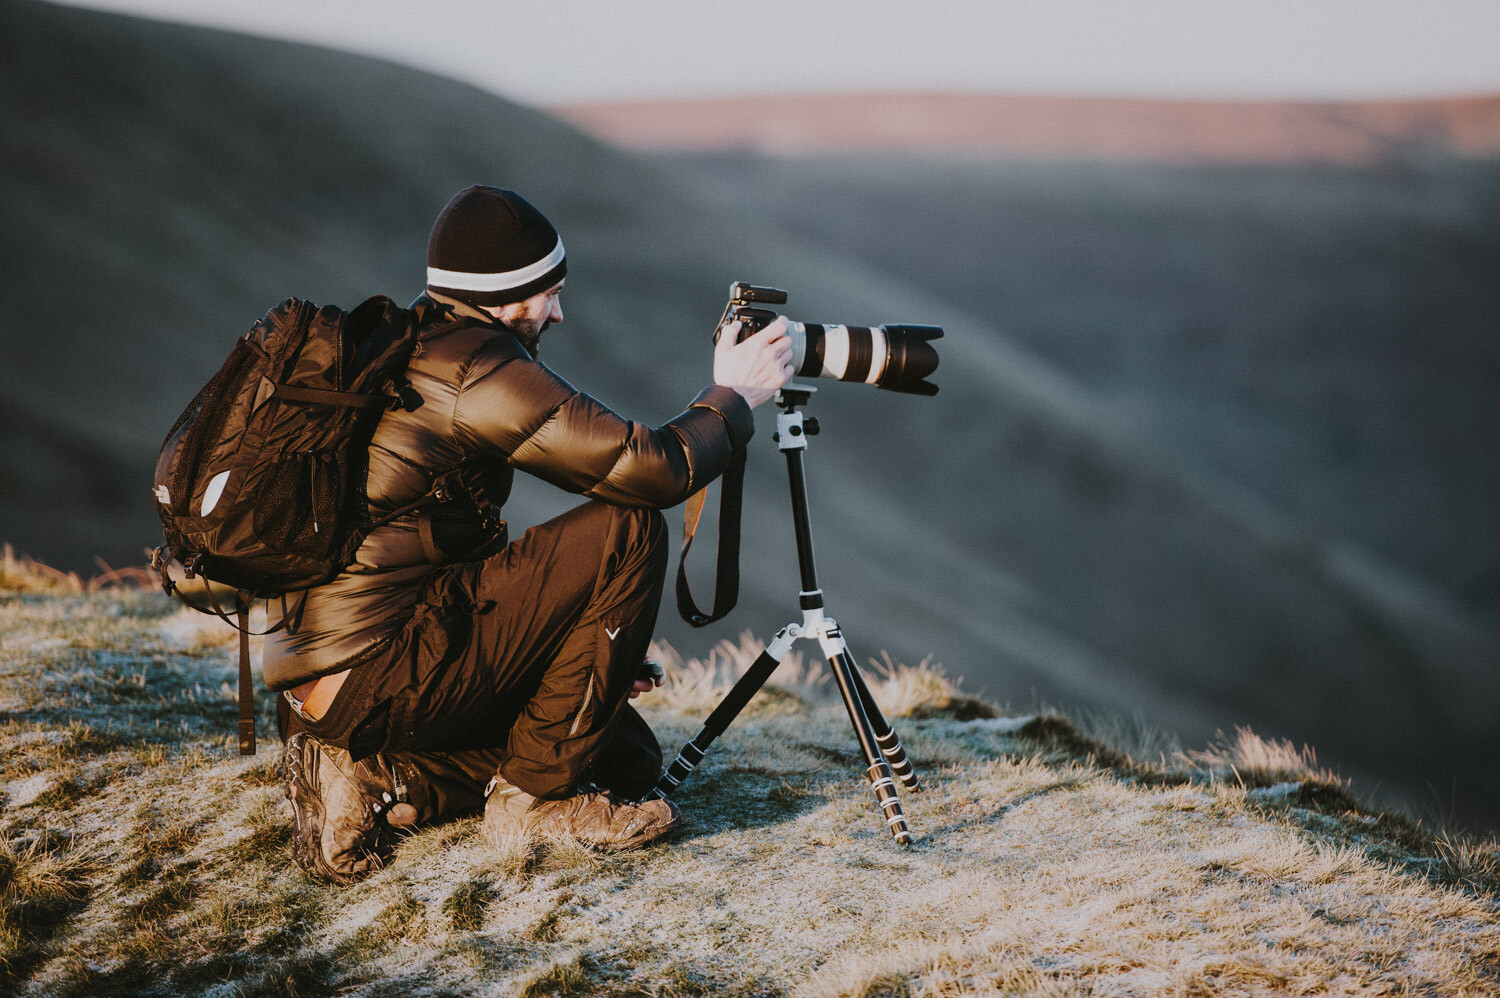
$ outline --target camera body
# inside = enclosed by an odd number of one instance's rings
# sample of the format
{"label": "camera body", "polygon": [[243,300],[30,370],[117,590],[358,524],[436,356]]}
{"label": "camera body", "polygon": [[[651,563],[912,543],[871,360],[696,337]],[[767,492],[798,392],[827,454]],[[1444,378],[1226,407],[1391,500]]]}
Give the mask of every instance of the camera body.
{"label": "camera body", "polygon": [[[865,383],[903,393],[929,396],[937,394],[938,386],[924,379],[938,367],[939,357],[930,342],[944,335],[941,326],[892,324],[871,327],[806,323],[789,320],[789,332],[793,345],[792,363],[796,375]],[[730,286],[729,300],[712,337],[717,344],[727,326],[737,321],[742,324],[735,342],[740,342],[772,323],[779,313],[762,306],[785,304],[789,296],[783,290],[736,281]]]}

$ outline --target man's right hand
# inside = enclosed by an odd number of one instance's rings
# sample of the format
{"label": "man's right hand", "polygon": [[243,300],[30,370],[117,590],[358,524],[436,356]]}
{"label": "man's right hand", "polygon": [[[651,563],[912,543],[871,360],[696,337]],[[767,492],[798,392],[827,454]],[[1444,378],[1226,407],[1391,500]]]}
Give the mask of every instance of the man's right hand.
{"label": "man's right hand", "polygon": [[716,384],[731,387],[743,397],[752,409],[771,399],[793,374],[791,340],[787,332],[788,322],[784,315],[778,318],[740,344],[735,342],[741,327],[739,322],[731,323],[724,328],[714,353],[714,380]]}

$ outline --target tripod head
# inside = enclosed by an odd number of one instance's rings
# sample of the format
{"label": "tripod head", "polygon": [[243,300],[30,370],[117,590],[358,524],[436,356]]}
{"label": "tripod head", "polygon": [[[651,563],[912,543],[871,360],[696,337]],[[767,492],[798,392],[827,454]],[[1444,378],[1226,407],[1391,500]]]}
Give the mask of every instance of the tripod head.
{"label": "tripod head", "polygon": [[775,404],[785,413],[791,413],[797,408],[808,404],[812,396],[817,390],[816,386],[787,382],[777,393],[774,399]]}

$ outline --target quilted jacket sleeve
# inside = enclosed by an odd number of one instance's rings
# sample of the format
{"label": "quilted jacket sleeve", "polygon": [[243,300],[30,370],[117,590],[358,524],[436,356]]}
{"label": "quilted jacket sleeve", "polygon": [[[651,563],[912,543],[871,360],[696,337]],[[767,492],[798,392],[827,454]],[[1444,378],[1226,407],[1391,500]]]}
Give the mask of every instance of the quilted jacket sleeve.
{"label": "quilted jacket sleeve", "polygon": [[702,391],[686,410],[657,429],[623,418],[601,403],[576,389],[541,363],[527,358],[503,355],[480,358],[466,373],[455,401],[454,426],[459,442],[468,449],[504,458],[514,466],[562,488],[617,505],[666,509],[681,502],[725,471],[734,446],[743,446],[754,432],[750,406],[733,389],[714,385]]}

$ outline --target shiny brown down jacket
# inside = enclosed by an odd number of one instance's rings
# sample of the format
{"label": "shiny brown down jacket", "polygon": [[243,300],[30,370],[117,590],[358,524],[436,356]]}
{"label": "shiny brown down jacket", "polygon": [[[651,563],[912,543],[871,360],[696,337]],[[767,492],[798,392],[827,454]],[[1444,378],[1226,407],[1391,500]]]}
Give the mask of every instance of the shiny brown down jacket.
{"label": "shiny brown down jacket", "polygon": [[[406,375],[423,402],[415,411],[395,410],[383,416],[371,443],[367,491],[374,518],[426,495],[436,477],[462,465],[465,487],[445,503],[430,508],[430,544],[423,546],[421,514],[406,515],[373,531],[358,550],[355,563],[332,582],[308,591],[295,633],[278,632],[266,638],[264,680],[275,691],[347,668],[395,633],[411,614],[421,580],[439,563],[467,560],[497,538],[483,525],[474,496],[503,506],[517,468],[569,491],[621,506],[664,508],[677,504],[724,472],[734,446],[743,446],[754,432],[750,408],[733,389],[714,385],[702,391],[684,412],[655,429],[623,418],[540,364],[503,325],[477,321],[459,322],[450,307],[423,296],[414,303],[422,334]],[[279,621],[282,608],[273,602],[269,619]]]}

